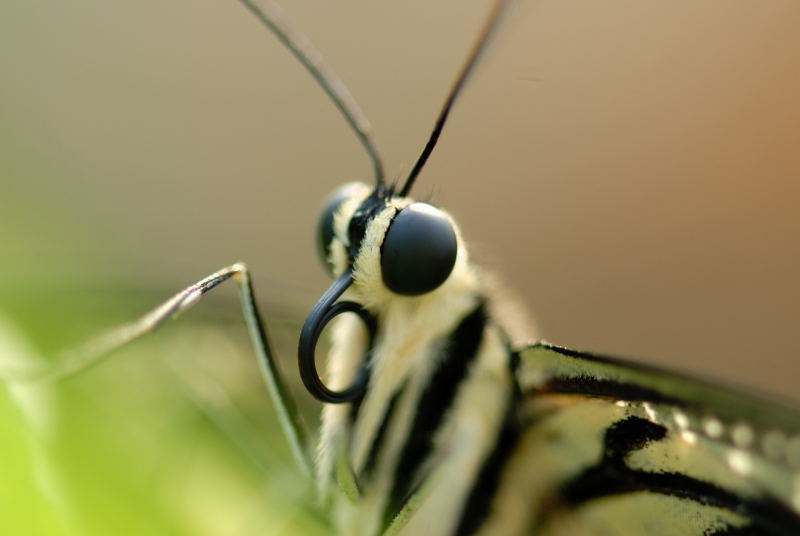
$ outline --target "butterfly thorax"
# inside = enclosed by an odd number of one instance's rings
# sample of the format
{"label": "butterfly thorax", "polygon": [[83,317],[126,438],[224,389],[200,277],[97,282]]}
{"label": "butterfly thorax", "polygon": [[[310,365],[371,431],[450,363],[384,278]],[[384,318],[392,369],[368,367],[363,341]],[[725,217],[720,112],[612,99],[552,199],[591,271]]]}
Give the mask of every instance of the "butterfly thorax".
{"label": "butterfly thorax", "polygon": [[[505,426],[515,390],[511,355],[504,332],[490,320],[480,272],[470,263],[457,228],[453,223],[459,246],[453,269],[446,281],[433,291],[417,296],[401,296],[384,287],[381,277],[380,255],[383,238],[395,215],[413,202],[408,198],[388,198],[367,224],[354,260],[347,257],[348,244],[343,241],[331,249],[334,269],[344,270],[352,261],[354,284],[343,297],[362,304],[377,320],[377,330],[368,363],[369,381],[364,395],[352,403],[326,406],[323,411],[318,467],[322,492],[336,494],[335,471],[338,456],[345,456],[359,483],[361,498],[354,502],[344,496],[333,498],[335,523],[343,534],[375,534],[387,526],[417,488],[429,479],[445,479],[448,485],[430,492],[424,504],[404,530],[411,535],[421,525],[431,532],[433,524],[443,529],[429,533],[447,533],[459,523],[481,469],[494,448],[499,428]],[[364,362],[368,336],[357,317],[347,316],[338,319],[332,330],[332,346],[328,360],[328,381],[335,390],[351,385]],[[351,216],[363,207],[365,196],[345,201],[335,217],[335,235],[349,238]]]}

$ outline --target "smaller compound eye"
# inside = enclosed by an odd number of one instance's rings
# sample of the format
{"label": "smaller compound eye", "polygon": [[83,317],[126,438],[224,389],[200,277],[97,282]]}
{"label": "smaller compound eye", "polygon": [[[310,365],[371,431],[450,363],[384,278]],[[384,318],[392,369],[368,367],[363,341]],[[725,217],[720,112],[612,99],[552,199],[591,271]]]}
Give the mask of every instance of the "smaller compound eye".
{"label": "smaller compound eye", "polygon": [[397,214],[387,230],[381,250],[381,265],[383,281],[389,289],[398,294],[411,296],[427,293],[439,287],[449,276],[454,266],[457,253],[457,241],[454,229],[446,216],[438,209],[425,203],[414,203],[403,209]]}
{"label": "smaller compound eye", "polygon": [[330,248],[334,235],[334,216],[344,201],[369,188],[362,183],[356,182],[350,182],[339,187],[329,195],[324,204],[317,224],[316,237],[318,253],[321,261],[329,273],[332,273],[332,267],[329,262],[330,252]]}

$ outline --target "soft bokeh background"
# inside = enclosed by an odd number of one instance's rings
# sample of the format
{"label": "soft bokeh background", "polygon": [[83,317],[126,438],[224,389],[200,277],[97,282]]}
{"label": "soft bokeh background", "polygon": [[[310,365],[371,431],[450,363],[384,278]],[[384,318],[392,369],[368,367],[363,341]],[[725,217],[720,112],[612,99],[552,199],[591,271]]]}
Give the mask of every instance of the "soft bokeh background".
{"label": "soft bokeh background", "polygon": [[[515,1],[489,53],[464,93],[415,192],[449,209],[459,220],[476,258],[496,271],[535,315],[540,335],[558,344],[636,358],[798,400],[800,270],[800,105],[800,5],[795,1]],[[0,7],[0,299],[0,306],[36,352],[45,355],[134,316],[181,287],[236,259],[249,262],[268,316],[286,328],[285,353],[291,354],[297,323],[328,283],[312,248],[317,206],[330,190],[344,180],[369,179],[369,163],[337,113],[288,53],[236,1],[202,0],[36,2],[5,0]],[[176,379],[163,354],[191,377],[198,362],[233,373],[210,372],[256,420],[270,418],[253,370],[232,287],[185,320],[62,388],[67,416],[56,440],[66,483],[91,466],[71,511],[84,531],[88,512],[121,510],[97,530],[139,518],[165,519],[161,532],[222,534],[205,505],[240,490],[260,490],[263,475],[237,461],[230,439],[208,415],[190,380]],[[386,155],[390,177],[404,176],[412,164],[486,11],[486,1],[284,2],[286,15],[316,43],[370,117]],[[194,481],[177,469],[173,489],[159,481],[187,457],[181,425],[208,440],[191,442],[214,452],[191,466],[227,468]],[[19,486],[4,491],[36,505],[42,477],[25,473],[20,462]],[[287,505],[300,495],[283,452],[278,493]],[[148,487],[179,490],[185,512],[168,511],[161,493],[147,494]],[[278,435],[255,425],[252,433],[282,452]],[[195,504],[184,490],[210,488]],[[37,456],[20,442],[19,458]],[[224,410],[223,424],[235,420],[236,411]],[[113,498],[127,488],[136,496]]]}

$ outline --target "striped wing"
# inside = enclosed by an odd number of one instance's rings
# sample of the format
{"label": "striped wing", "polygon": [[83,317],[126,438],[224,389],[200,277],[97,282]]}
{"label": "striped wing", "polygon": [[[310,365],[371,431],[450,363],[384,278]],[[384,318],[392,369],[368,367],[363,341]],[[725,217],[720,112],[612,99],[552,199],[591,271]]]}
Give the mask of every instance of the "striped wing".
{"label": "striped wing", "polygon": [[522,394],[520,408],[525,430],[504,474],[496,505],[510,514],[516,509],[530,509],[531,532],[538,534],[762,535],[800,535],[800,416],[780,406],[756,400],[730,390],[639,365],[538,343],[521,351],[518,376]]}

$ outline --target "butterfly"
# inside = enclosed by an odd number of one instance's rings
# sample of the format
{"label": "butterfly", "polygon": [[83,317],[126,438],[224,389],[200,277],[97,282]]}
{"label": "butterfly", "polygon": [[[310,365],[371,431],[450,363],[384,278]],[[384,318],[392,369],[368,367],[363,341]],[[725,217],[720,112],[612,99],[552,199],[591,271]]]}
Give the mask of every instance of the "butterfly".
{"label": "butterfly", "polygon": [[[657,402],[663,402],[669,410],[675,410],[675,401],[669,398],[669,393],[666,394],[667,399],[661,400],[656,397],[653,400],[654,393],[649,391],[650,398],[645,397],[643,392],[639,392],[637,396],[644,397],[640,399],[629,393],[626,399],[622,391],[602,391],[610,388],[611,383],[624,384],[625,382],[618,379],[610,380],[601,378],[603,367],[596,364],[596,361],[589,356],[582,354],[578,354],[561,351],[557,349],[539,346],[528,351],[541,353],[546,356],[560,355],[562,356],[558,362],[560,366],[565,366],[569,361],[568,357],[575,359],[580,364],[575,368],[578,372],[582,371],[598,381],[602,388],[595,386],[600,392],[592,391],[585,381],[581,384],[578,380],[580,380],[582,376],[566,376],[579,384],[578,386],[572,388],[577,390],[577,394],[588,395],[590,394],[596,398],[611,397],[623,405],[614,405],[613,408],[621,408],[615,411],[626,414],[630,413],[627,418],[635,420],[623,420],[617,419],[612,422],[617,423],[629,423],[627,424],[619,424],[619,429],[615,428],[612,424],[606,423],[598,426],[598,435],[603,435],[603,442],[597,438],[592,444],[596,446],[603,445],[605,440],[607,450],[612,453],[608,456],[613,459],[614,450],[608,445],[619,439],[618,434],[623,437],[634,436],[641,443],[638,450],[643,449],[646,445],[652,443],[654,444],[659,443],[653,435],[658,433],[652,429],[648,431],[644,431],[637,429],[636,433],[624,427],[629,426],[636,426],[645,427],[648,422],[652,425],[660,426],[664,427],[668,424],[674,428],[676,426],[680,427],[680,423],[686,421],[684,427],[680,430],[688,433],[698,433],[698,431],[704,430],[708,422],[715,423],[722,427],[722,434],[730,434],[737,425],[742,423],[730,422],[720,418],[716,419],[720,422],[711,421],[706,422],[702,419],[706,417],[711,418],[716,418],[715,415],[702,417],[693,416],[690,412],[686,411],[680,412],[677,415],[670,413],[671,419],[668,423],[665,416],[659,416],[663,408],[653,407],[645,407],[646,403],[654,404]],[[637,388],[647,392],[648,381],[638,378],[635,367],[625,367],[621,374],[625,377],[634,378],[633,382]],[[748,447],[762,437],[759,432],[751,427],[748,432],[742,432],[746,437],[748,433],[752,436],[749,441],[743,441]],[[691,405],[692,397],[680,388],[678,394],[672,396],[680,398]],[[652,380],[659,375],[652,372],[640,371],[638,373],[648,377]],[[789,455],[788,445],[791,441],[791,434],[784,438],[788,446],[783,447],[785,455]],[[526,359],[527,351],[520,353],[521,361],[528,362],[534,358]],[[709,491],[704,494],[697,492],[707,499],[713,495]],[[537,361],[546,361],[548,357],[541,357]],[[630,451],[624,451],[625,455],[630,454],[636,448]],[[576,394],[567,390],[565,393],[570,394]],[[643,423],[634,419],[641,419],[645,422]],[[649,412],[653,412],[656,416],[651,416]],[[563,423],[558,428],[570,429],[564,428]],[[657,390],[651,386],[650,391]],[[613,377],[613,371],[609,373],[605,371]],[[624,407],[624,403],[632,404]],[[693,418],[697,422],[692,422]],[[601,430],[604,434],[599,434]],[[554,392],[558,393],[557,388]],[[672,427],[668,430],[673,431]],[[703,438],[698,439],[702,442]],[[601,383],[605,381],[609,383]],[[715,429],[713,425],[711,429]],[[758,438],[754,437],[758,434]],[[694,440],[698,440],[697,436]]]}

